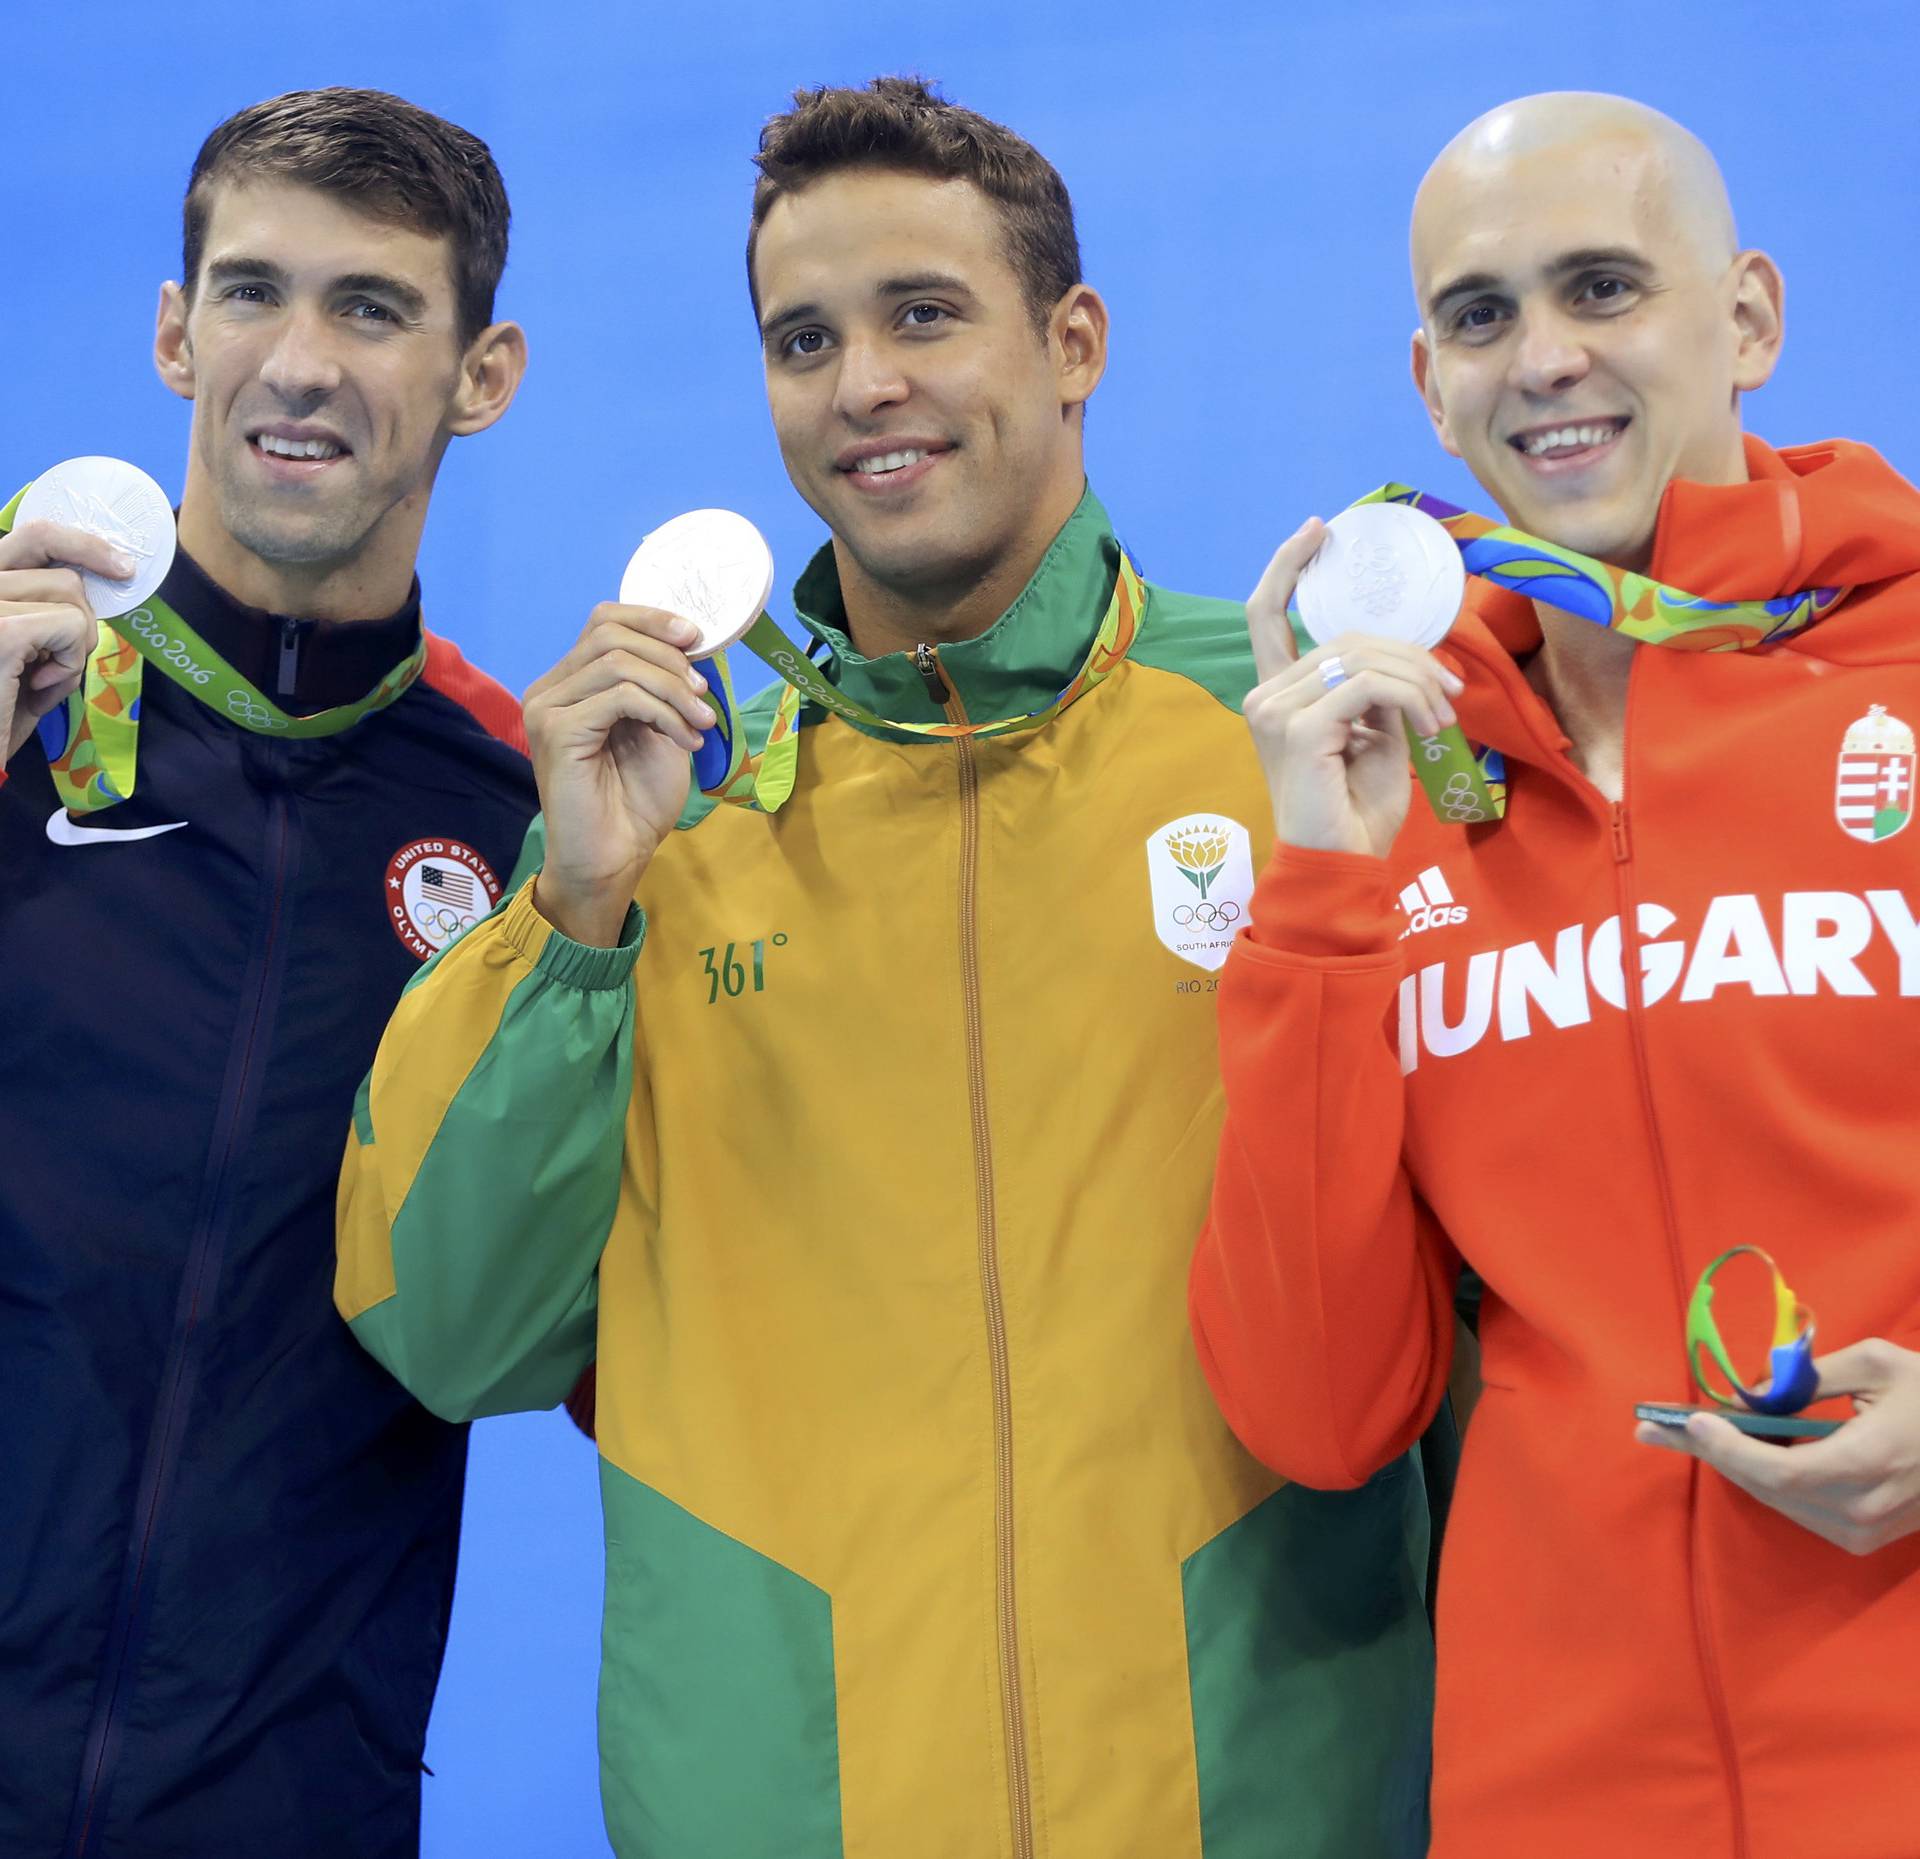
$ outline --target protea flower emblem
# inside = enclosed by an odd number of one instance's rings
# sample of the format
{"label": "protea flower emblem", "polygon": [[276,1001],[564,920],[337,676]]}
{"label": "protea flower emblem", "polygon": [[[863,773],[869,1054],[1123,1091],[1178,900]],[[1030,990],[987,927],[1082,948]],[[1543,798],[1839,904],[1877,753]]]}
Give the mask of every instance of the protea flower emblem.
{"label": "protea flower emblem", "polygon": [[1205,828],[1184,830],[1168,836],[1166,843],[1176,866],[1187,879],[1195,885],[1203,902],[1207,898],[1210,887],[1225,865],[1230,843],[1229,835],[1223,830],[1210,826]]}

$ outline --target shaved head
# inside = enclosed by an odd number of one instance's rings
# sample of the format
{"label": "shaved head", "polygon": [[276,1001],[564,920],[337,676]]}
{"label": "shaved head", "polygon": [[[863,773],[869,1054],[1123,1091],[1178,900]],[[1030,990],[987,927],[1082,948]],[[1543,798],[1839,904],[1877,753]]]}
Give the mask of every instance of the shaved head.
{"label": "shaved head", "polygon": [[1781,341],[1779,272],[1762,253],[1739,250],[1728,193],[1714,157],[1693,134],[1656,110],[1621,97],[1568,91],[1527,97],[1483,114],[1454,137],[1428,169],[1415,198],[1409,245],[1421,323],[1413,338],[1413,374],[1443,447],[1462,458],[1514,525],[1626,568],[1646,564],[1666,489],[1676,479],[1725,484],[1745,477],[1739,399],[1769,378]]}
{"label": "shaved head", "polygon": [[1733,211],[1719,166],[1706,146],[1686,128],[1645,104],[1603,93],[1549,91],[1504,104],[1480,116],[1455,136],[1430,166],[1415,196],[1411,238],[1416,286],[1422,277],[1422,230],[1457,209],[1462,195],[1480,192],[1510,172],[1516,163],[1562,158],[1576,150],[1606,153],[1624,182],[1641,194],[1645,211],[1663,218],[1693,245],[1703,265],[1724,266],[1738,249]]}

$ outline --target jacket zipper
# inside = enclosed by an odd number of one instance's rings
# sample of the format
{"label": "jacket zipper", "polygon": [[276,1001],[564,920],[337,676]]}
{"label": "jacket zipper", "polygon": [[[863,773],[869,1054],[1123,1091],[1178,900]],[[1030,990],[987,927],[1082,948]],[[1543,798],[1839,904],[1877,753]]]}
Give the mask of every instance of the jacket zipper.
{"label": "jacket zipper", "polygon": [[[1628,737],[1634,696],[1641,682],[1637,665],[1630,671],[1623,733],[1622,800],[1611,803],[1571,760],[1563,732],[1512,661],[1490,660],[1471,656],[1514,701],[1518,720],[1528,730],[1544,764],[1554,767],[1607,823],[1615,865],[1616,903],[1620,916],[1622,977],[1629,1040],[1660,1203],[1678,1308],[1683,1311],[1690,1291],[1673,1203],[1671,1183],[1657,1120],[1645,1044],[1640,933],[1631,876],[1632,848],[1625,802]],[[1704,1581],[1699,1497],[1704,1471],[1698,1463],[1690,1468],[1689,1517],[1689,1581],[1697,1656],[1728,1795],[1734,1835],[1732,1859],[1751,1859],[1742,1779],[1725,1686],[1711,1629],[1711,1608]],[[1542,715],[1553,723],[1550,732],[1539,727]]]}
{"label": "jacket zipper", "polygon": [[106,1668],[84,1750],[78,1792],[63,1851],[67,1859],[86,1859],[100,1799],[118,1752],[129,1667],[134,1661],[134,1634],[148,1561],[156,1541],[184,1431],[186,1412],[197,1376],[203,1333],[199,1320],[206,1280],[223,1247],[228,1211],[228,1176],[244,1114],[257,1090],[255,1047],[266,1009],[281,918],[291,832],[290,808],[285,788],[277,785],[270,794],[266,860],[271,879],[255,984],[238,1018],[242,1043],[232,1085],[218,1109],[202,1184],[202,1208],[189,1249],[173,1338],[161,1380],[161,1391],[136,1503],[128,1563],[108,1634]]}
{"label": "jacket zipper", "polygon": [[292,698],[297,692],[301,652],[305,623],[289,617],[281,620],[276,673],[276,697]]}
{"label": "jacket zipper", "polygon": [[[1665,1153],[1656,1111],[1645,1044],[1642,947],[1631,869],[1631,847],[1624,799],[1611,804],[1609,818],[1621,936],[1623,986],[1630,1045],[1647,1138],[1653,1162],[1678,1309],[1684,1310],[1689,1289]],[[1723,1677],[1713,1635],[1710,1604],[1705,1585],[1700,1498],[1703,1468],[1696,1463],[1690,1467],[1689,1506],[1689,1579],[1695,1640],[1710,1716],[1728,1790],[1734,1838],[1732,1859],[1747,1859],[1750,1851],[1741,1774]]]}
{"label": "jacket zipper", "polygon": [[[979,836],[978,769],[971,739],[956,740],[961,814],[960,947],[977,1211],[977,1245],[990,1363],[995,1449],[995,1577],[998,1648],[1014,1859],[1033,1859],[1034,1847],[1030,1770],[1027,1757],[1016,1596],[1013,1447],[1008,1339],[999,1262],[991,1131],[988,1113],[978,953],[977,895]],[[967,722],[965,708],[944,680],[935,649],[923,643],[911,655],[931,697],[952,722]]]}

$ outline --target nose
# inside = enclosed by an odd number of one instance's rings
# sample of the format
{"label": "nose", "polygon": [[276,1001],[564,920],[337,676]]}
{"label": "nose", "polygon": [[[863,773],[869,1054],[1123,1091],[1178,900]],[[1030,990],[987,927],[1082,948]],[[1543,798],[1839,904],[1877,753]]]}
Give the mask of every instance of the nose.
{"label": "nose", "polygon": [[1590,357],[1577,327],[1556,309],[1533,305],[1521,313],[1516,341],[1510,351],[1512,361],[1510,377],[1514,385],[1527,393],[1546,396],[1562,392],[1580,382],[1590,370]]}
{"label": "nose", "polygon": [[843,346],[835,382],[833,411],[850,421],[862,421],[884,408],[905,401],[910,391],[891,346],[868,338],[848,339]]}
{"label": "nose", "polygon": [[342,376],[326,316],[297,308],[284,314],[260,370],[261,381],[289,406],[315,402],[338,388]]}

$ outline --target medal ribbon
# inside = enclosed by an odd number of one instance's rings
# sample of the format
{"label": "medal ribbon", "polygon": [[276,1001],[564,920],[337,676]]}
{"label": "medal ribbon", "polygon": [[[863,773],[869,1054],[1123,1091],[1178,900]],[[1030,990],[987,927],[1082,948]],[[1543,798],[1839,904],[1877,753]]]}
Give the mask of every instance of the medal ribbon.
{"label": "medal ribbon", "polygon": [[1102,681],[1126,658],[1137,636],[1147,605],[1147,591],[1125,550],[1115,542],[1115,588],[1086,656],[1072,680],[1048,706],[1029,714],[980,722],[915,723],[889,719],[846,695],[763,612],[740,642],[785,682],[766,745],[758,756],[748,755],[724,652],[712,661],[720,674],[707,695],[720,721],[707,735],[694,759],[694,776],[704,794],[718,801],[773,813],[790,796],[797,774],[800,709],[808,703],[854,724],[916,736],[949,739],[999,736],[1041,728]]}
{"label": "medal ribbon", "polygon": [[[1399,483],[1389,483],[1357,501],[1407,504],[1437,520],[1457,544],[1468,573],[1646,644],[1692,651],[1750,650],[1804,630],[1847,597],[1848,587],[1815,588],[1764,600],[1711,601],[1506,526]],[[1429,739],[1409,733],[1415,771],[1437,816],[1448,821],[1470,823],[1503,818],[1506,800],[1505,765],[1495,749],[1474,750],[1456,725]]]}
{"label": "medal ribbon", "polygon": [[[396,700],[419,676],[427,658],[425,638],[362,699],[308,715],[289,714],[228,664],[166,603],[155,596],[128,613],[103,622],[80,687],[67,700],[66,741],[48,756],[57,794],[70,813],[96,812],[131,796],[136,776],[143,666],[152,665],[206,706],[243,729],[290,739],[311,739],[340,733]],[[10,530],[24,490],[0,511],[0,535]]]}

